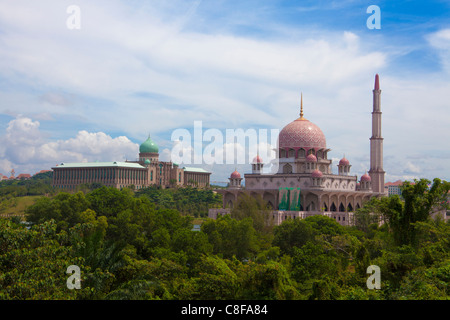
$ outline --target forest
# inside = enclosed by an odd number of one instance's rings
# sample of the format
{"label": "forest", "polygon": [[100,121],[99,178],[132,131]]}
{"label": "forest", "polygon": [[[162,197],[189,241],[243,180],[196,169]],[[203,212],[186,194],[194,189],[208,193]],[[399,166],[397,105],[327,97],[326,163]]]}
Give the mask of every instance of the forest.
{"label": "forest", "polygon": [[[450,224],[440,219],[431,219],[431,211],[439,209],[448,209],[448,195],[450,183],[435,178],[429,188],[430,181],[423,179],[404,185],[401,196],[374,198],[356,212],[353,226],[342,226],[332,219],[319,215],[303,219],[289,219],[276,226],[272,223],[272,217],[261,198],[242,197],[231,213],[214,220],[206,218],[207,209],[221,204],[220,196],[212,191],[193,188],[164,190],[153,188],[137,191],[127,188],[120,190],[103,186],[96,186],[73,192],[49,192],[26,209],[26,224],[18,218],[0,219],[0,299],[13,300],[230,300],[448,300],[450,291]],[[369,289],[367,267],[377,265],[381,272],[381,289]],[[68,289],[68,266],[79,266],[81,280],[80,289]],[[202,219],[200,231],[193,231],[193,219]]]}

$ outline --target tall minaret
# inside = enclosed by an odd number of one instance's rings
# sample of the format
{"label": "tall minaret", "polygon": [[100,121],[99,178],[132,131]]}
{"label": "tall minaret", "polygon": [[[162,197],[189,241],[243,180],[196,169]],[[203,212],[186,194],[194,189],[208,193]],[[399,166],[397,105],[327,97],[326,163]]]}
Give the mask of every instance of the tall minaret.
{"label": "tall minaret", "polygon": [[383,169],[383,139],[381,133],[381,117],[382,113],[380,107],[380,98],[381,92],[379,84],[379,76],[380,75],[376,74],[375,79],[375,84],[373,92],[373,101],[372,124],[372,136],[370,139],[370,165],[369,176],[371,177],[372,187],[373,192],[378,193],[384,193],[384,184],[385,172]]}

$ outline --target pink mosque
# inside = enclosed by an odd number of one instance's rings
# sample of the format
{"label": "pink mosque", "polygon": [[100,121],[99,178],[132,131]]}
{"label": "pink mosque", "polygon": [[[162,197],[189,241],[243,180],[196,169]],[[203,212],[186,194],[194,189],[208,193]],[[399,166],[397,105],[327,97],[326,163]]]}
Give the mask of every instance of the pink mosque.
{"label": "pink mosque", "polygon": [[332,160],[327,158],[329,150],[326,143],[326,137],[318,126],[304,117],[302,98],[300,117],[288,124],[280,131],[278,139],[278,172],[270,174],[263,173],[263,160],[258,154],[252,161],[252,172],[244,175],[245,187],[241,185],[243,178],[239,172],[234,171],[229,178],[229,183],[226,189],[218,190],[223,196],[223,207],[219,209],[209,209],[209,218],[215,218],[220,215],[229,214],[238,200],[240,194],[246,193],[254,197],[261,196],[272,210],[272,214],[276,225],[286,219],[305,218],[312,215],[326,215],[343,225],[348,225],[352,223],[353,211],[361,206],[372,197],[379,197],[385,195],[384,181],[385,173],[383,169],[383,139],[381,133],[381,117],[380,98],[381,92],[377,73],[373,93],[372,134],[370,141],[370,167],[368,173],[361,176],[359,181],[357,176],[350,173],[351,165],[348,159],[344,156],[338,163],[338,174],[333,174],[331,166]]}

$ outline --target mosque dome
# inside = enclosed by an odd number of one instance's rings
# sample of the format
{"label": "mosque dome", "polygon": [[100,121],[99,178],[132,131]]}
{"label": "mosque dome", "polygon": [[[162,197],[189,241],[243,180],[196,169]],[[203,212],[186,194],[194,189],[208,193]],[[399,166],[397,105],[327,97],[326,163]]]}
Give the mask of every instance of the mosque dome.
{"label": "mosque dome", "polygon": [[252,163],[256,164],[257,163],[263,163],[263,159],[258,155],[254,157]]}
{"label": "mosque dome", "polygon": [[237,179],[241,178],[241,177],[240,173],[236,170],[231,174],[230,178],[235,179]]}
{"label": "mosque dome", "polygon": [[142,153],[157,153],[159,152],[159,148],[158,147],[149,136],[146,141],[145,141],[140,145],[139,152]]}
{"label": "mosque dome", "polygon": [[366,173],[365,174],[361,176],[361,181],[371,181],[371,177]]}
{"label": "mosque dome", "polygon": [[146,164],[144,165],[148,165],[152,163],[151,162],[149,159],[146,159],[144,163]]}
{"label": "mosque dome", "polygon": [[300,118],[293,121],[284,127],[279,134],[279,148],[291,148],[296,149],[300,148],[309,149],[313,149],[317,150],[322,149],[326,149],[326,140],[325,136],[320,128],[316,125],[303,117],[303,105],[301,101],[301,107]]}
{"label": "mosque dome", "polygon": [[345,158],[345,156],[339,161],[339,165],[349,165],[349,160]]}
{"label": "mosque dome", "polygon": [[311,174],[312,177],[315,178],[319,178],[323,176],[323,173],[319,170],[314,170]]}
{"label": "mosque dome", "polygon": [[309,162],[317,162],[317,158],[314,154],[310,154],[306,157],[306,161]]}

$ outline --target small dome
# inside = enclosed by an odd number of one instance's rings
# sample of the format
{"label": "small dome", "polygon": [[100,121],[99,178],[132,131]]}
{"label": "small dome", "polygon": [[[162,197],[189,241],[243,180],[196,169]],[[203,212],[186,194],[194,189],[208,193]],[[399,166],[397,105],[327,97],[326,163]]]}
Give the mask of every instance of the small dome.
{"label": "small dome", "polygon": [[311,162],[317,162],[317,158],[314,154],[310,154],[306,157],[306,161]]}
{"label": "small dome", "polygon": [[323,176],[323,174],[319,169],[318,171],[317,169],[313,171],[311,175],[313,178],[319,178]]}
{"label": "small dome", "polygon": [[258,155],[255,157],[254,156],[252,163],[263,163],[263,159]]}
{"label": "small dome", "polygon": [[149,159],[148,159],[146,159],[144,163],[147,165],[152,163],[151,162]]}
{"label": "small dome", "polygon": [[231,174],[230,178],[235,179],[237,179],[241,178],[241,177],[240,173],[236,170]]}
{"label": "small dome", "polygon": [[350,164],[348,159],[345,158],[345,156],[339,161],[339,165],[348,165]]}
{"label": "small dome", "polygon": [[150,135],[147,140],[140,145],[139,152],[142,153],[158,153],[159,151],[159,149],[157,145],[151,140]]}
{"label": "small dome", "polygon": [[362,175],[360,180],[363,181],[371,181],[371,177],[366,173],[363,175]]}

